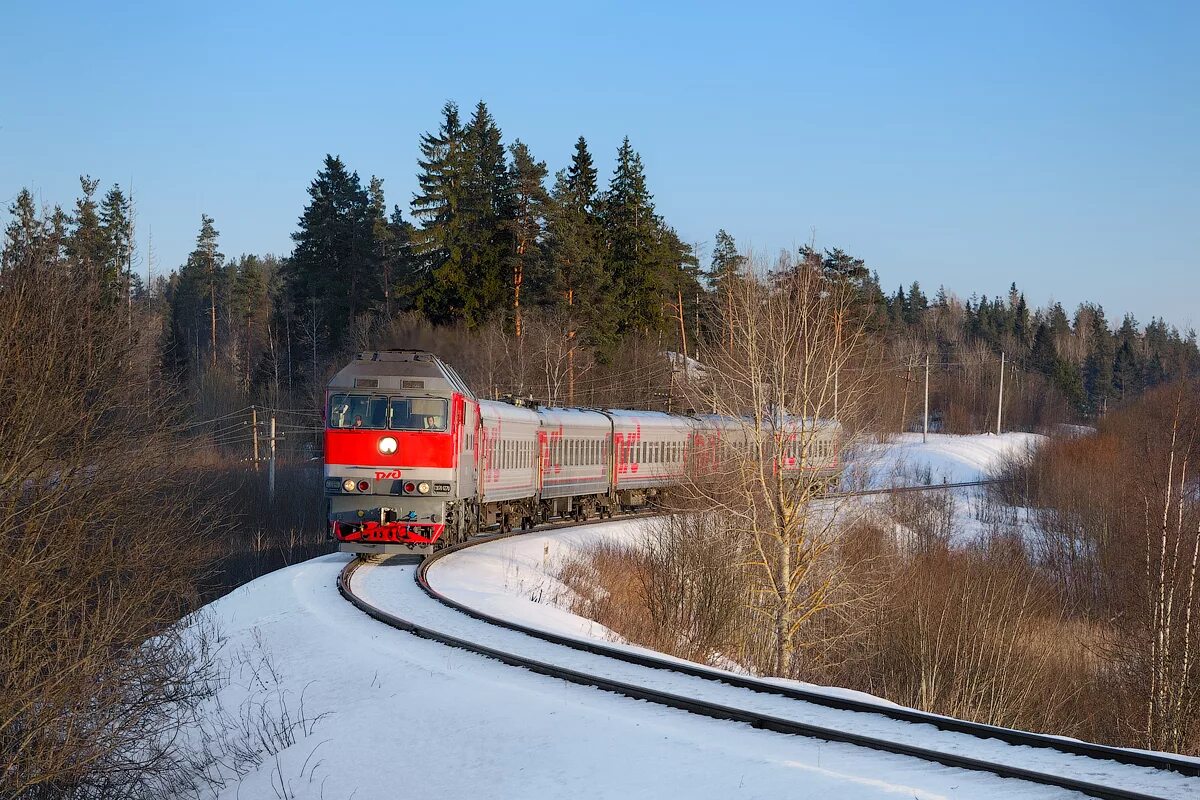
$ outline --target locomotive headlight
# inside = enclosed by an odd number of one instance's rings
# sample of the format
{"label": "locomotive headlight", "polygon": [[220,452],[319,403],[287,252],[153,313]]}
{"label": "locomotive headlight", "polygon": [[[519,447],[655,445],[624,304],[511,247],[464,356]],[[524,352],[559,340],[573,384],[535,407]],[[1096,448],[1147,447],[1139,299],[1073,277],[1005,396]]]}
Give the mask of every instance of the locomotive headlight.
{"label": "locomotive headlight", "polygon": [[417,488],[419,493],[424,494],[428,494],[430,491],[430,484],[427,482],[420,482]]}
{"label": "locomotive headlight", "polygon": [[353,492],[355,489],[355,482],[351,479],[346,479],[342,484],[343,491],[348,492]]}
{"label": "locomotive headlight", "polygon": [[398,444],[396,438],[389,436],[381,438],[378,445],[378,449],[381,454],[388,455],[394,454],[398,448]]}

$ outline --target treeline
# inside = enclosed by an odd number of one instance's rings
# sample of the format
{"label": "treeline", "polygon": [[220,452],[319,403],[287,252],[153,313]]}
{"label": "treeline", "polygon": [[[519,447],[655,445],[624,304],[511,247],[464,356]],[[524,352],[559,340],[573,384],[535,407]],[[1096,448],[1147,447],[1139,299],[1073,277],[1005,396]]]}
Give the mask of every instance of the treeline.
{"label": "treeline", "polygon": [[[767,269],[743,255],[732,236],[720,230],[704,255],[686,243],[657,212],[641,158],[626,138],[617,149],[615,169],[602,183],[587,140],[578,138],[569,165],[553,174],[519,138],[509,144],[482,101],[465,121],[454,103],[445,104],[438,127],[420,138],[416,192],[407,204],[387,203],[381,177],[362,178],[339,158],[329,155],[311,184],[289,255],[223,255],[216,219],[202,215],[194,249],[180,267],[145,286],[139,276],[131,199],[117,186],[96,200],[97,182],[87,177],[73,209],[38,209],[27,190],[17,196],[5,240],[5,265],[41,239],[56,241],[79,274],[69,280],[97,282],[109,307],[122,309],[128,323],[160,334],[144,357],[160,364],[169,381],[186,388],[197,416],[212,416],[252,403],[301,408],[315,404],[329,373],[358,348],[431,345],[460,362],[481,393],[523,393],[550,402],[626,403],[667,407],[679,403],[670,366],[648,356],[664,351],[695,352],[720,337],[722,294],[744,274]],[[1000,353],[1006,357],[1004,427],[1035,428],[1052,422],[1095,417],[1155,386],[1200,371],[1196,337],[1154,318],[1143,328],[1129,315],[1115,326],[1098,304],[1083,303],[1070,315],[1059,303],[1032,309],[1014,284],[1007,296],[959,298],[943,288],[929,299],[917,281],[890,294],[863,260],[841,250],[804,246],[787,258],[793,269],[817,269],[829,282],[851,285],[883,363],[882,394],[901,401],[884,428],[910,429],[919,423],[916,393],[926,357],[931,361],[930,392],[935,428],[964,432],[992,428],[999,401]]]}
{"label": "treeline", "polygon": [[460,325],[472,331],[499,322],[510,335],[523,335],[530,317],[557,319],[569,337],[604,361],[612,360],[623,336],[658,334],[680,315],[695,317],[702,290],[694,252],[656,212],[641,159],[627,139],[620,144],[613,173],[603,187],[586,139],[578,138],[570,165],[548,180],[548,168],[519,139],[508,145],[483,102],[464,123],[455,104],[446,104],[439,129],[421,137],[418,185],[407,215],[400,205],[387,206],[382,178],[363,180],[337,157],[329,156],[308,189],[309,199],[293,237],[296,246],[288,259],[247,256],[229,260],[221,254],[214,220],[203,216],[194,252],[162,288],[166,302],[165,364],[172,375],[186,383],[219,366],[236,379],[244,396],[258,397],[308,393],[323,384],[328,365],[377,340],[395,317],[414,313],[435,325]]}

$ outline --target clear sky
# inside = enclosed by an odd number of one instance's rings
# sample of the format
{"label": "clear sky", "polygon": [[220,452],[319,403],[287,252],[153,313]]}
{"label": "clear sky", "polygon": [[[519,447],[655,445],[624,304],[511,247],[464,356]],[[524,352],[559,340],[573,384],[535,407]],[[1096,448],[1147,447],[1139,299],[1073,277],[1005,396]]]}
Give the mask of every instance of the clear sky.
{"label": "clear sky", "polygon": [[772,252],[810,240],[851,251],[877,270],[887,291],[916,279],[931,293],[941,283],[961,294],[1004,292],[1014,279],[1036,305],[1054,297],[1070,309],[1086,298],[1103,303],[1112,319],[1129,310],[1142,322],[1157,314],[1184,328],[1200,320],[1200,3],[753,3],[687,4],[357,3],[40,3],[0,0],[0,201],[7,205],[23,185],[34,189],[44,203],[71,203],[80,173],[134,187],[143,254],[151,230],[158,270],[176,267],[190,250],[202,211],[215,217],[224,253],[288,252],[307,186],[327,152],[337,153],[362,176],[383,176],[390,203],[407,204],[414,190],[418,136],[437,125],[442,103],[487,101],[508,141],[520,137],[553,171],[565,165],[577,135],[586,136],[605,176],[624,134],[642,154],[659,210],[686,240],[707,246],[720,226],[757,251]]}

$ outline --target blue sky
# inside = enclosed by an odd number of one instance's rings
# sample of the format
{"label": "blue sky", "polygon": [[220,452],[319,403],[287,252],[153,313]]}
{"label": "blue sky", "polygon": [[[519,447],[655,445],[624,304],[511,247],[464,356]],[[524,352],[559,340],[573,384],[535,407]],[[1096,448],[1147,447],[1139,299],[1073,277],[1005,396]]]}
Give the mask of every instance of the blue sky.
{"label": "blue sky", "polygon": [[225,253],[287,252],[308,184],[327,152],[337,153],[362,176],[383,176],[390,203],[407,205],[415,185],[417,143],[448,98],[467,108],[484,98],[510,142],[519,137],[554,170],[565,165],[577,135],[586,136],[605,176],[625,134],[643,156],[659,210],[687,241],[707,245],[722,226],[742,244],[767,253],[815,239],[864,257],[890,291],[901,282],[995,295],[1015,280],[1034,302],[1098,300],[1110,311],[1200,327],[1200,4],[1194,3],[733,3],[712,4],[322,3],[25,3],[3,0],[0,12],[0,199],[6,206],[24,185],[45,203],[71,203],[81,172],[135,189],[143,252],[151,230],[158,270],[176,267],[190,250],[202,211],[215,217]]}

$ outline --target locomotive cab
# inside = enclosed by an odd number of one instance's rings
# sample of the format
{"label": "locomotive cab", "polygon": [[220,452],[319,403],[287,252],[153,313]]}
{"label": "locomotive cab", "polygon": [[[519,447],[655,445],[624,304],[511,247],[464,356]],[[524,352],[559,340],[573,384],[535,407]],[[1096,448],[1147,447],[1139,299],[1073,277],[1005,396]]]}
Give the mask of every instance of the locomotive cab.
{"label": "locomotive cab", "polygon": [[329,382],[325,412],[325,493],[328,503],[330,534],[339,544],[339,550],[362,553],[429,552],[445,533],[448,519],[454,517],[460,490],[474,491],[471,459],[459,457],[468,450],[470,423],[476,418],[474,397],[450,367],[436,357],[421,351],[384,351],[361,353]]}

